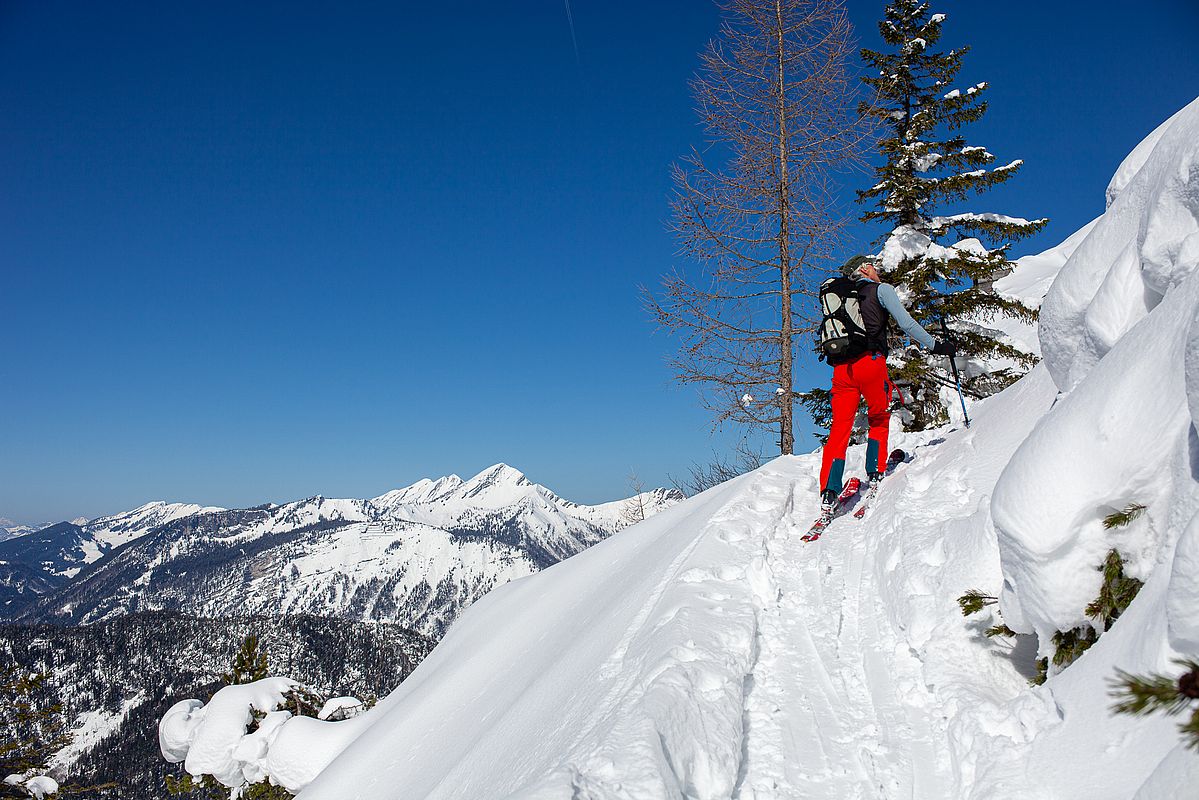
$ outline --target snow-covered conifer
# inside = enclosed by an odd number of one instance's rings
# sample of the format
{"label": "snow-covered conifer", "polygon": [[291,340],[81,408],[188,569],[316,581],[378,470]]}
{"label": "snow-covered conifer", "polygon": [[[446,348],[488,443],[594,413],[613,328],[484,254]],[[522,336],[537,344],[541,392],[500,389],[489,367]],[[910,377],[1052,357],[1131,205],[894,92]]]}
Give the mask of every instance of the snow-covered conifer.
{"label": "snow-covered conifer", "polygon": [[[1011,241],[1037,233],[1048,222],[990,213],[948,213],[944,206],[964,201],[1014,177],[1023,161],[1015,160],[1000,166],[986,147],[970,145],[959,130],[986,114],[985,81],[960,89],[953,85],[969,47],[935,51],[947,15],[930,13],[929,4],[918,0],[892,0],[879,27],[888,51],[862,50],[862,56],[875,73],[862,80],[876,92],[875,102],[862,104],[862,112],[879,119],[885,132],[877,146],[885,161],[877,167],[874,186],[859,192],[859,201],[873,206],[861,219],[889,225],[883,251],[883,278],[901,289],[916,320],[936,331],[942,314],[954,323],[952,337],[973,362],[963,373],[963,389],[974,397],[988,396],[1009,384],[1036,361],[1035,356],[1014,346],[986,323],[1004,317],[1033,322],[1036,311],[991,289],[993,281],[1011,270],[1007,255]],[[905,356],[891,373],[896,383],[914,390],[907,406],[913,417],[906,420],[909,429],[922,429],[949,419],[939,396],[941,387],[953,387],[940,356]]]}
{"label": "snow-covered conifer", "polygon": [[58,783],[46,775],[51,757],[70,741],[59,714],[59,707],[50,700],[47,684],[49,676],[44,673],[24,673],[15,666],[6,666],[0,674],[0,728],[5,732],[0,747],[0,797],[31,797],[42,798],[58,793]]}

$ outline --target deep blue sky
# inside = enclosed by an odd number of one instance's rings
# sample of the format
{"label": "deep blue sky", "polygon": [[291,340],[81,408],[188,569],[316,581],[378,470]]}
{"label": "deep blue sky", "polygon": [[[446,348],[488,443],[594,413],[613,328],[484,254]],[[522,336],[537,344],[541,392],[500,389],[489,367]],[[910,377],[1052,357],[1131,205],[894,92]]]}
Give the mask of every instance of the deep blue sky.
{"label": "deep blue sky", "polygon": [[[622,496],[630,467],[655,485],[721,446],[691,390],[674,388],[662,360],[672,343],[652,330],[634,290],[676,264],[667,219],[668,165],[700,139],[686,84],[718,19],[710,3],[573,0],[577,61],[562,0],[414,3],[54,2],[0,2],[0,382],[0,515],[28,521],[99,515],[158,498],[236,506],[312,495],[369,496],[427,475],[468,474],[503,460],[573,500],[598,501]],[[1025,158],[1022,177],[976,204],[977,210],[1054,218],[1048,230],[1016,253],[1049,248],[1102,210],[1103,188],[1124,154],[1199,90],[1198,9],[1192,0],[1150,0],[1133,4],[935,2],[949,16],[943,45],[972,44],[960,83],[991,82],[991,113],[966,133],[1002,159]],[[883,2],[850,0],[860,36],[872,45]],[[826,368],[812,364],[800,383],[824,384]]]}

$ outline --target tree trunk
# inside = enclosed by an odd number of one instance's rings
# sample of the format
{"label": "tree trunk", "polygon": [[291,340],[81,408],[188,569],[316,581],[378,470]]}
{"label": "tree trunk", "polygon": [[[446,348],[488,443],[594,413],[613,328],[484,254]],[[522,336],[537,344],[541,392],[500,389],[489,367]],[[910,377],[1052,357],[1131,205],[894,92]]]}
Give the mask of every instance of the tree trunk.
{"label": "tree trunk", "polygon": [[781,0],[775,0],[777,31],[777,54],[778,76],[776,85],[779,134],[779,165],[780,173],[778,211],[780,219],[779,234],[779,255],[781,302],[780,351],[779,385],[782,390],[776,397],[780,405],[780,449],[782,455],[792,455],[794,450],[792,379],[793,366],[791,292],[791,265],[789,249],[789,199],[785,80],[785,51]]}

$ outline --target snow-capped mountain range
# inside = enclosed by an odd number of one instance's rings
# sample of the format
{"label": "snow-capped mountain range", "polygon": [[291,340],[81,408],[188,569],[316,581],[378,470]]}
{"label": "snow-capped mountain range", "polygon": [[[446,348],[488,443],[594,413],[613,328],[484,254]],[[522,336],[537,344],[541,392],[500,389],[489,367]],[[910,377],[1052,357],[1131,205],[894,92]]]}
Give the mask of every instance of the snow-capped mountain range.
{"label": "snow-capped mountain range", "polygon": [[[54,523],[48,523],[28,524],[17,522],[8,518],[0,518],[0,542],[40,530],[49,526]],[[74,525],[83,525],[89,521],[82,516],[71,521]]]}
{"label": "snow-capped mountain range", "polygon": [[221,510],[192,504],[159,502],[148,503],[136,509],[87,521],[81,518],[68,522],[20,527],[19,532],[0,541],[0,620],[11,617],[33,599],[66,585],[86,567],[102,558],[111,551],[147,533],[156,526],[190,515]]}
{"label": "snow-capped mountain range", "polygon": [[591,506],[566,501],[508,465],[498,463],[466,481],[455,475],[424,481],[369,499],[334,499],[318,496],[285,504],[234,510],[153,502],[133,511],[78,525],[62,523],[0,544],[0,580],[3,617],[29,622],[89,623],[137,611],[176,610],[205,617],[241,614],[316,614],[395,622],[438,637],[465,607],[496,586],[532,574],[601,541],[627,525],[633,505],[650,515],[683,499],[676,491],[660,489],[626,500]]}

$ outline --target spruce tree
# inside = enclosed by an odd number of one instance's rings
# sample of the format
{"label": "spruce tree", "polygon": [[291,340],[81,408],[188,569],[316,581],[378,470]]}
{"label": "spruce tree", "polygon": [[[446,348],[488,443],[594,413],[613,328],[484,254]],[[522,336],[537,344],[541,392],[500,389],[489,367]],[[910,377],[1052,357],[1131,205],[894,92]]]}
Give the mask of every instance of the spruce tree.
{"label": "spruce tree", "polygon": [[[1001,297],[990,288],[994,280],[1010,271],[1007,253],[1011,242],[1041,231],[1047,219],[1030,220],[991,213],[952,213],[938,217],[934,212],[983,192],[1014,177],[1023,162],[1018,160],[993,168],[996,159],[985,147],[969,145],[960,129],[986,114],[985,83],[977,83],[963,91],[952,87],[969,47],[945,51],[934,50],[947,15],[930,13],[929,4],[915,0],[891,0],[879,29],[888,51],[861,50],[863,59],[877,73],[862,79],[875,92],[876,100],[862,105],[861,113],[877,118],[885,131],[877,146],[884,160],[876,169],[875,185],[858,193],[860,202],[873,206],[861,219],[890,226],[883,249],[883,279],[897,286],[917,320],[941,337],[941,316],[953,322],[953,338],[972,361],[962,373],[963,391],[974,398],[990,395],[1012,382],[1036,361],[1035,356],[1005,341],[1001,333],[986,326],[997,317],[1033,322],[1037,312],[1015,300]],[[891,374],[895,383],[906,387],[907,429],[921,429],[949,420],[939,392],[955,384],[946,374],[944,358],[924,355],[899,358]]]}
{"label": "spruce tree", "polygon": [[234,660],[231,672],[222,675],[222,680],[229,685],[249,683],[269,677],[269,669],[266,654],[260,650],[259,638],[256,634],[250,633],[244,639],[242,645]]}
{"label": "spruce tree", "polygon": [[[14,665],[6,665],[0,672],[0,728],[4,733],[0,743],[0,797],[27,797],[33,794],[23,786],[30,777],[48,774],[50,758],[70,741],[60,716],[61,706],[51,701],[47,683],[49,676],[44,673],[23,673]],[[21,776],[15,783],[7,783],[4,779],[11,775]]]}

